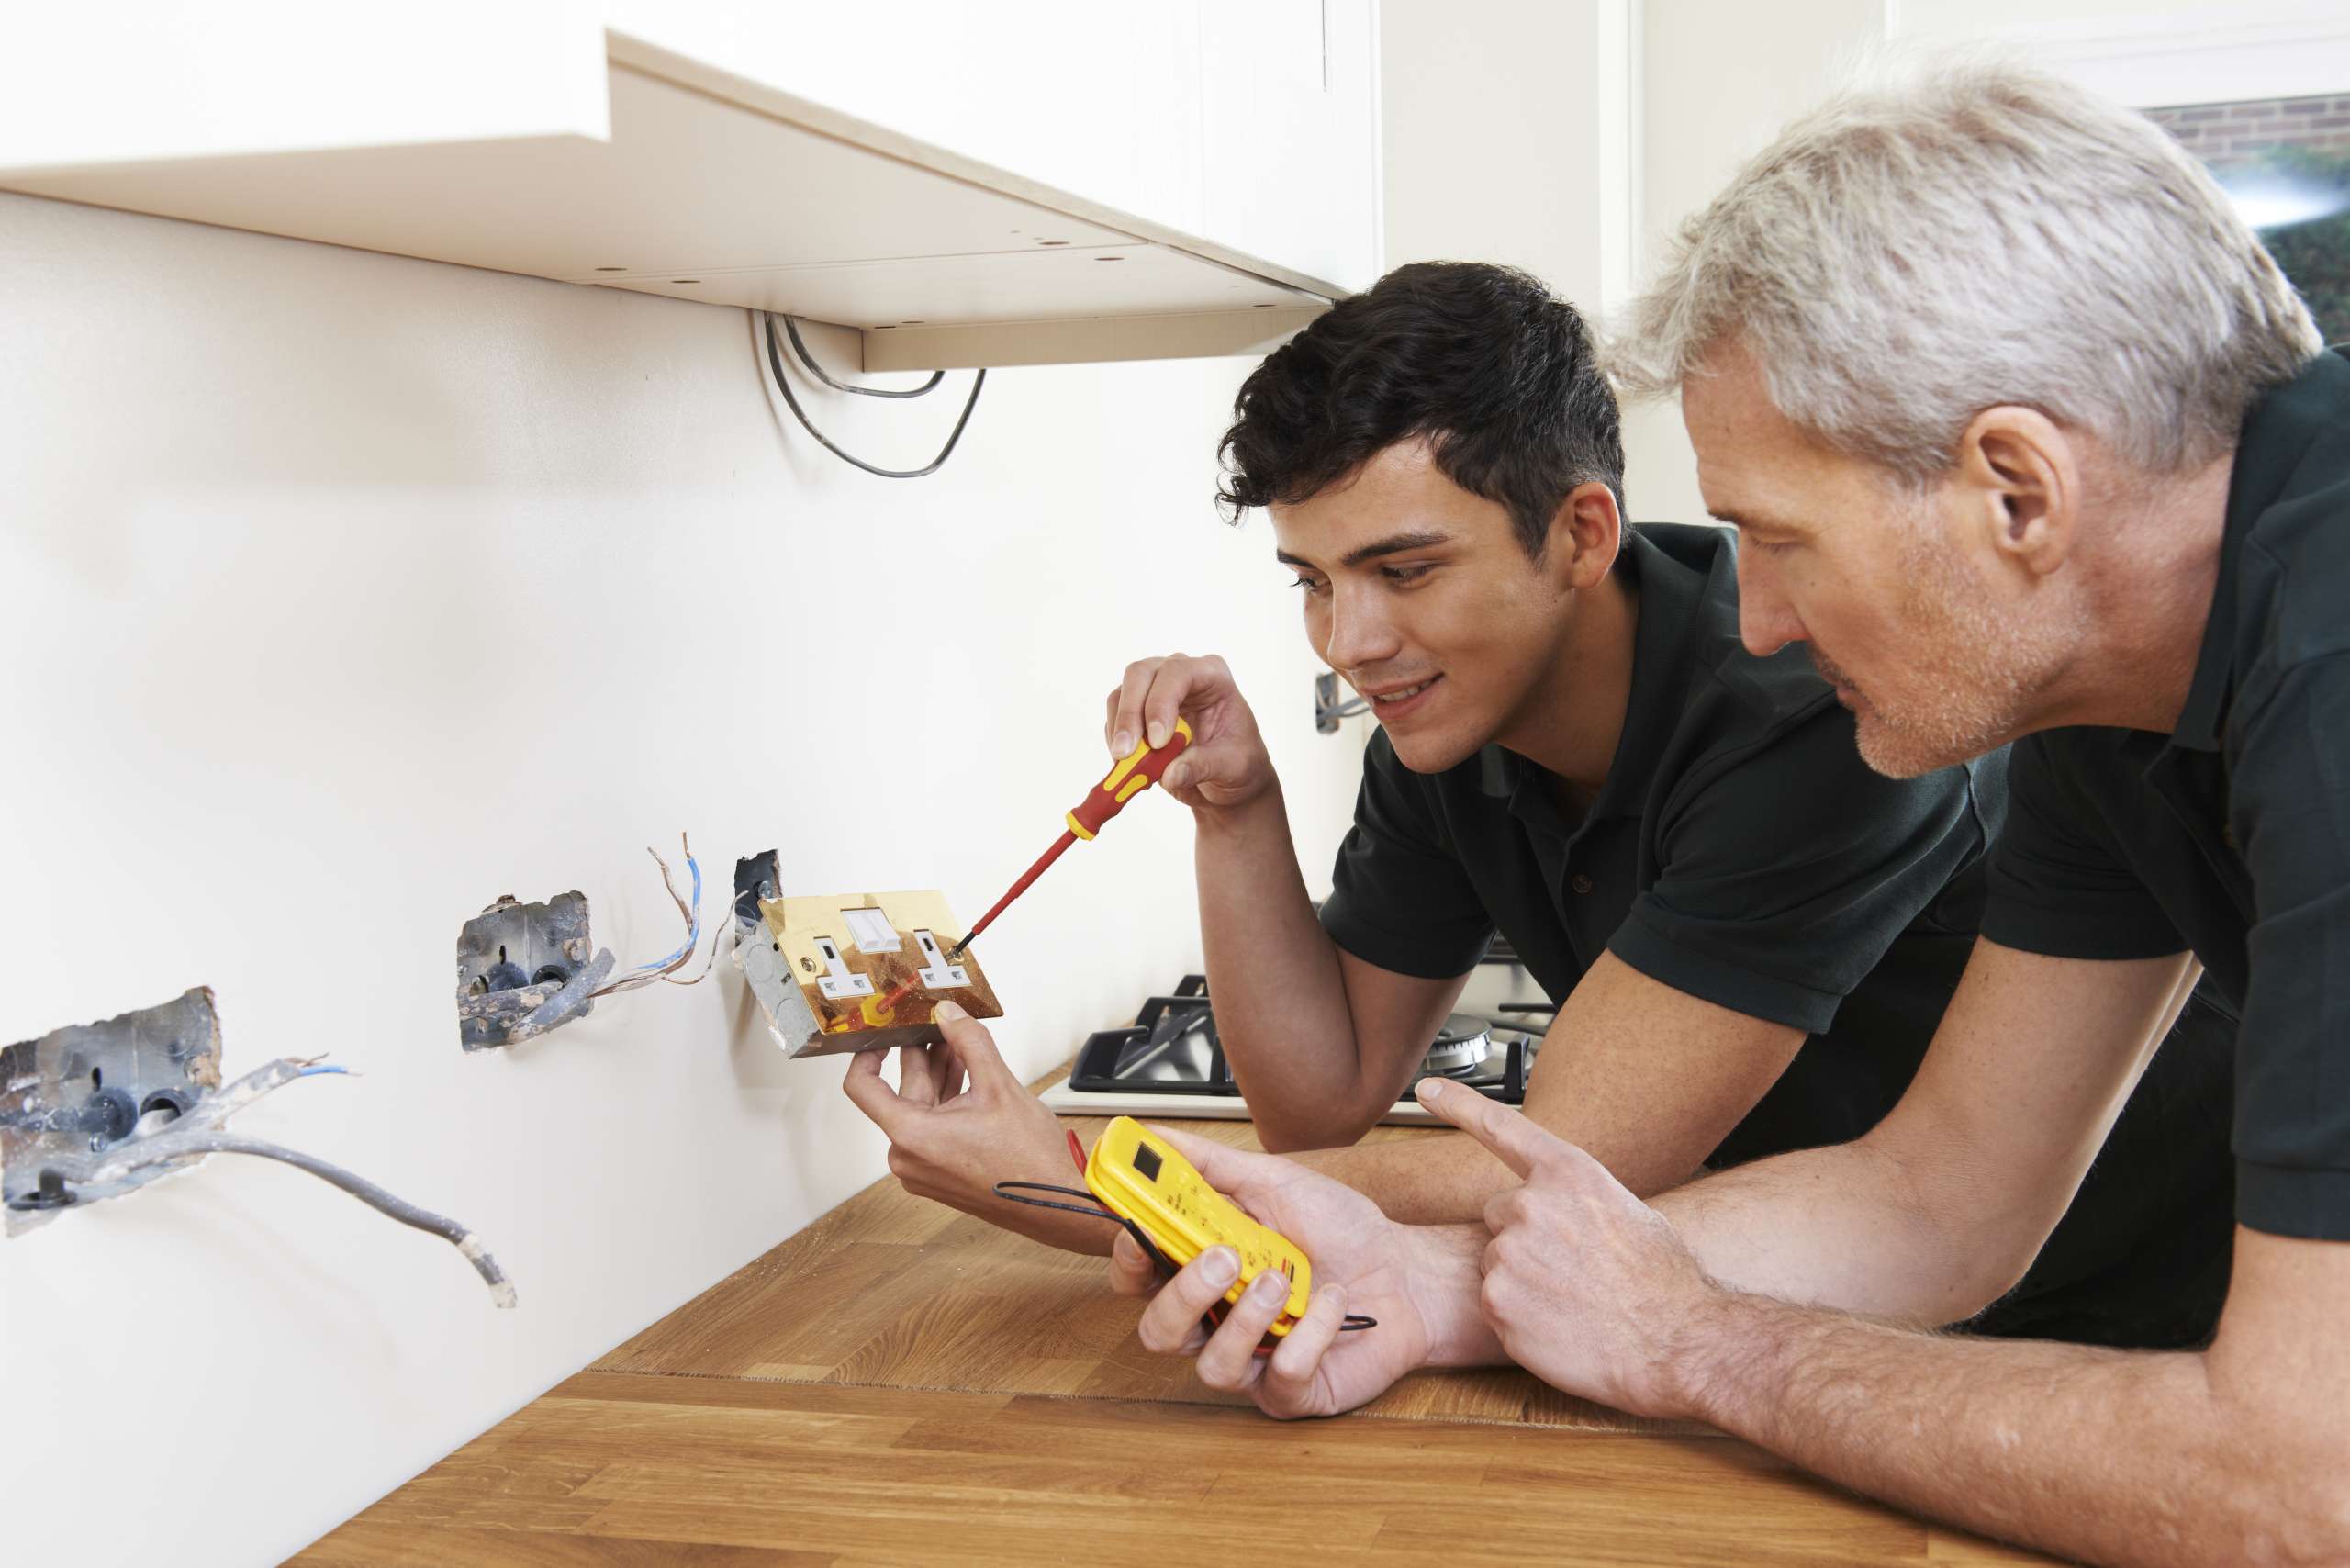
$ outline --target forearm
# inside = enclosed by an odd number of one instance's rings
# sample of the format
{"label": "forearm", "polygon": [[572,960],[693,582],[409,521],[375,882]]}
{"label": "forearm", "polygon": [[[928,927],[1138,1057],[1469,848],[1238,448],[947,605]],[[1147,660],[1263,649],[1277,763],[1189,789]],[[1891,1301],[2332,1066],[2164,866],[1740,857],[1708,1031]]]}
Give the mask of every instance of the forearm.
{"label": "forearm", "polygon": [[2093,1562],[2166,1563],[2340,1562],[2340,1526],[2318,1499],[2295,1495],[2278,1478],[2309,1472],[2213,1393],[2203,1356],[1943,1337],[1750,1295],[1725,1294],[1693,1318],[1680,1353],[1674,1414],[1693,1417],[1756,1443],[1842,1484],[1928,1516]]}
{"label": "forearm", "polygon": [[1935,1217],[1964,1207],[1947,1201],[1930,1206],[1917,1202],[1911,1177],[1889,1151],[1865,1140],[1757,1160],[1664,1193],[1652,1200],[1713,1278],[1734,1289],[1930,1328],[1959,1321],[1981,1310],[2011,1285],[2031,1259],[2009,1263],[1968,1238],[1949,1235]]}
{"label": "forearm", "polygon": [[1468,1137],[1451,1134],[1294,1152],[1288,1157],[1370,1197],[1391,1220],[1418,1226],[1445,1226],[1476,1222],[1488,1199],[1516,1184],[1516,1179],[1500,1161]]}
{"label": "forearm", "polygon": [[1360,1068],[1350,1012],[1336,947],[1319,923],[1301,875],[1281,792],[1276,787],[1238,808],[1195,812],[1197,879],[1205,961],[1223,1049],[1269,1149],[1336,1142],[1341,1119],[1328,1112],[1355,1099]]}
{"label": "forearm", "polygon": [[[1371,1198],[1393,1221],[1421,1226],[1445,1226],[1478,1223],[1488,1200],[1517,1185],[1517,1178],[1472,1137],[1449,1134],[1292,1152],[1292,1159]],[[1661,1180],[1646,1183],[1636,1179],[1627,1184],[1641,1197],[1670,1183]],[[1576,1127],[1551,1127],[1571,1141],[1576,1141]],[[1684,1173],[1697,1162],[1694,1159],[1681,1168]]]}

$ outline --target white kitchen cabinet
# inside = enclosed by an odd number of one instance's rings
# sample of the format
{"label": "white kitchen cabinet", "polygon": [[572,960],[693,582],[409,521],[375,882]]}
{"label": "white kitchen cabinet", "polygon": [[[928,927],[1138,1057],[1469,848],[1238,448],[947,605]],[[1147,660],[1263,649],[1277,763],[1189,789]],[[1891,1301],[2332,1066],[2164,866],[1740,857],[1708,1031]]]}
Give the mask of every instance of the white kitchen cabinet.
{"label": "white kitchen cabinet", "polygon": [[856,6],[778,6],[737,0],[603,0],[612,29],[887,129],[1023,174],[1090,201],[1330,280],[1348,291],[1369,286],[1377,271],[1377,139],[1374,0],[1019,0],[1019,4],[971,5],[966,0],[897,0]]}
{"label": "white kitchen cabinet", "polygon": [[681,0],[542,0],[490,13],[438,0],[364,15],[243,0],[197,8],[157,4],[149,27],[81,14],[0,23],[0,188],[577,283],[783,311],[859,329],[867,370],[1259,352],[1377,272],[1373,0],[1176,0],[1147,6],[900,4],[824,8]]}

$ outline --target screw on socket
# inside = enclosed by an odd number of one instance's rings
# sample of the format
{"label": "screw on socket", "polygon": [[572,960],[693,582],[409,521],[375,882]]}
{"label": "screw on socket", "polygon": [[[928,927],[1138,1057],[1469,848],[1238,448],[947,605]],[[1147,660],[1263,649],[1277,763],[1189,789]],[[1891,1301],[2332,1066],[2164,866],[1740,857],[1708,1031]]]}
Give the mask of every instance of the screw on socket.
{"label": "screw on socket", "polygon": [[66,1186],[61,1174],[53,1170],[44,1170],[39,1173],[36,1188],[17,1194],[7,1201],[7,1207],[22,1212],[35,1212],[61,1209],[75,1203],[74,1195]]}

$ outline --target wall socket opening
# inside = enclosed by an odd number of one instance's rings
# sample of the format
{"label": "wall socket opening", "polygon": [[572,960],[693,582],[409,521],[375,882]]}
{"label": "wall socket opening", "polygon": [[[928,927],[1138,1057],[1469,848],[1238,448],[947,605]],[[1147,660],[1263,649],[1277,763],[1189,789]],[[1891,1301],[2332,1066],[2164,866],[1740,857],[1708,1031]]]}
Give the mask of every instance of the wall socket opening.
{"label": "wall socket opening", "polygon": [[[46,1221],[53,1212],[79,1199],[57,1188],[43,1196],[39,1172],[52,1159],[97,1154],[129,1138],[145,1116],[176,1120],[220,1083],[220,1033],[210,988],[196,987],[171,1002],[88,1025],[72,1025],[0,1049],[0,1193],[5,1194],[6,1234],[15,1235]],[[109,1197],[169,1174],[172,1168],[155,1165],[127,1174]]]}
{"label": "wall socket opening", "polygon": [[588,900],[574,890],[538,903],[522,903],[505,894],[462,927],[457,942],[457,1005],[461,1045],[467,1052],[520,1043],[593,1010],[592,982],[575,984],[588,975],[596,957],[590,932]]}
{"label": "wall socket opening", "polygon": [[166,1003],[88,1025],[68,1026],[0,1049],[0,1235],[13,1237],[198,1165],[218,1154],[271,1159],[328,1182],[402,1225],[432,1234],[455,1246],[504,1308],[515,1305],[515,1291],[479,1238],[455,1220],[417,1207],[358,1175],[300,1150],[231,1131],[227,1123],[247,1105],[297,1080],[344,1071],[315,1058],[278,1058],[224,1084],[220,1073],[220,1031],[212,992],[200,986]]}

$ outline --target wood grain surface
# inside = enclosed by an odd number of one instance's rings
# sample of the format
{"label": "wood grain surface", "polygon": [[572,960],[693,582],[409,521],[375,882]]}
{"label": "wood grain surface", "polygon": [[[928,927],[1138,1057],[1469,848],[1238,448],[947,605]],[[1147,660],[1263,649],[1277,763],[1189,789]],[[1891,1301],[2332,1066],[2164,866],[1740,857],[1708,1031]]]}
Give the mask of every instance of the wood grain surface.
{"label": "wood grain surface", "polygon": [[[884,1563],[1193,1561],[1225,1552],[1298,1552],[1312,1562],[1706,1564],[2042,1563],[2051,1560],[1929,1525],[1841,1492],[1750,1446],[1696,1428],[1640,1420],[1563,1395],[1515,1369],[1418,1374],[1352,1417],[1277,1424],[1193,1382],[1186,1361],[1146,1354],[1131,1338],[1135,1305],[1105,1292],[1101,1260],[1060,1253],[908,1194],[886,1179],[755,1260],[337,1529],[296,1559],[314,1565],[839,1565]],[[1192,1130],[1253,1148],[1247,1123],[1186,1123]],[[1070,1120],[1090,1141],[1101,1122]],[[1440,1136],[1397,1127],[1378,1137]]]}

